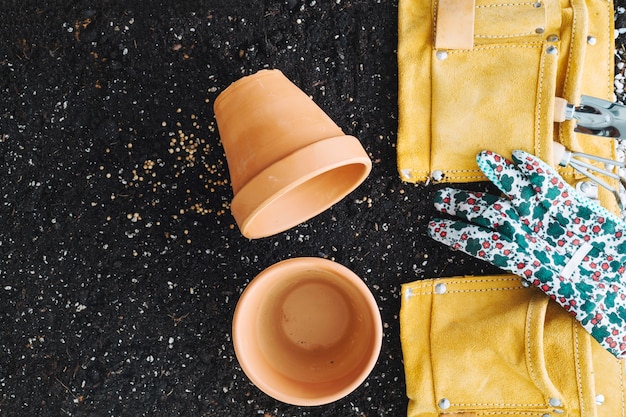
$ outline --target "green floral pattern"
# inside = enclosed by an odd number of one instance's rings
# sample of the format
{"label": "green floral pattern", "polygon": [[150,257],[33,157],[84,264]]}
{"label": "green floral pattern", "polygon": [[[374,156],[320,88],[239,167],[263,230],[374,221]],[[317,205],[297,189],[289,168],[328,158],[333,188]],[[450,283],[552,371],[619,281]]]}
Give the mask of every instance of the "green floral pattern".
{"label": "green floral pattern", "polygon": [[441,189],[435,197],[435,207],[442,213],[456,217],[452,219],[435,218],[429,223],[429,233],[432,238],[453,248],[489,262],[505,270],[522,277],[539,288],[572,314],[593,337],[618,358],[626,357],[626,287],[623,278],[626,267],[626,224],[610,212],[578,193],[558,175],[556,171],[539,159],[523,151],[513,152],[513,162],[491,151],[484,151],[477,156],[478,166],[503,193],[504,197],[449,188]]}

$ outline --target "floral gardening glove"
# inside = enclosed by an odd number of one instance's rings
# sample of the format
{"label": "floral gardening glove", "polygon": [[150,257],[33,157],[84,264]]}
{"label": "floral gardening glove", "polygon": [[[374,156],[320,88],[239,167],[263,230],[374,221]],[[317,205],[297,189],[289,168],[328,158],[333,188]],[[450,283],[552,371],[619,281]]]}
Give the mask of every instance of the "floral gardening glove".
{"label": "floral gardening glove", "polygon": [[435,206],[440,212],[454,216],[461,220],[433,219],[429,225],[429,233],[432,238],[453,248],[489,262],[532,283],[569,311],[602,346],[618,358],[626,357],[626,285],[622,276],[626,270],[626,223],[594,202],[581,195],[561,178],[557,172],[538,158],[522,151],[513,152],[514,163],[495,153],[484,151],[477,156],[478,165],[483,172],[504,194],[507,198],[449,188],[440,190],[436,195]]}

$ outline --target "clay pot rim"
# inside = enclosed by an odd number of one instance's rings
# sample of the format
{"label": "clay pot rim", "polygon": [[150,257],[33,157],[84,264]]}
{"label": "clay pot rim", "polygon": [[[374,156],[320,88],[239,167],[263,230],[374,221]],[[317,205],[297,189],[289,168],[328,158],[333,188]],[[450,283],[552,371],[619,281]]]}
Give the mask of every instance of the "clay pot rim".
{"label": "clay pot rim", "polygon": [[[363,149],[361,143],[356,137],[349,135],[341,135],[317,141],[299,149],[291,154],[267,167],[246,183],[234,196],[231,202],[231,210],[243,235],[249,238],[258,238],[271,236],[287,230],[318,215],[340,201],[357,188],[368,176],[372,168],[372,162]],[[283,196],[300,186],[324,173],[349,165],[362,165],[363,170],[360,176],[356,178],[340,193],[316,210],[308,211],[292,222],[286,222],[275,228],[267,228],[256,233],[252,232],[254,222],[263,211],[270,209],[271,205]],[[293,162],[300,160],[309,160],[309,165],[305,166]],[[267,178],[277,177],[282,180],[269,184]],[[313,161],[308,155],[312,152],[317,155]],[[296,167],[296,170],[285,170],[285,166]],[[311,163],[315,163],[316,169],[311,169]],[[257,190],[264,189],[269,190],[261,193]]]}
{"label": "clay pot rim", "polygon": [[[232,323],[232,340],[236,356],[242,369],[248,378],[262,391],[273,398],[286,403],[299,406],[317,406],[327,404],[338,400],[348,395],[361,385],[372,371],[378,360],[382,346],[383,331],[382,318],[376,301],[372,293],[362,279],[351,270],[342,264],[324,258],[308,257],[299,257],[280,261],[268,267],[255,276],[243,291],[236,306]],[[240,321],[248,319],[243,312],[248,308],[248,304],[254,301],[256,293],[267,288],[280,279],[284,271],[293,271],[300,270],[323,269],[352,284],[363,297],[363,301],[367,304],[372,321],[373,337],[372,353],[363,369],[353,381],[342,389],[334,393],[316,398],[295,396],[273,388],[271,384],[266,383],[262,375],[255,372],[255,368],[244,354],[244,349],[242,345],[250,342],[246,334],[242,334],[239,329],[246,326],[239,326]]]}

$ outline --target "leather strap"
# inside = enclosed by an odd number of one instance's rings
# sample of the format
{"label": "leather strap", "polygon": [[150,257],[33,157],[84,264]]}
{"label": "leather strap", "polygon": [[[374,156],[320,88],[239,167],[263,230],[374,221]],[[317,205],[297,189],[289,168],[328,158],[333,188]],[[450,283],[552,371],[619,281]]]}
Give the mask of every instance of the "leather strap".
{"label": "leather strap", "polygon": [[554,122],[559,122],[559,123],[564,121],[567,120],[566,114],[568,105],[567,100],[564,99],[559,97],[556,97],[554,103]]}
{"label": "leather strap", "polygon": [[435,49],[469,49],[473,48],[474,36],[475,0],[439,0],[437,10],[435,44]]}

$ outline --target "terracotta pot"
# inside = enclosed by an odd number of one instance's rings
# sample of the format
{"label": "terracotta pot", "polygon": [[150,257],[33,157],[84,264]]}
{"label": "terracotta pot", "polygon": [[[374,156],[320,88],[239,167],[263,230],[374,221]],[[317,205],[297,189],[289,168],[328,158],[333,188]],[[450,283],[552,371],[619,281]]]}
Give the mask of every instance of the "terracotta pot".
{"label": "terracotta pot", "polygon": [[380,314],[374,297],[360,278],[341,264],[319,258],[295,258],[277,263],[263,271],[250,283],[241,296],[235,311],[233,323],[233,341],[236,354],[243,371],[258,388],[275,399],[295,405],[310,406],[325,404],[342,398],[357,388],[367,377],[376,363],[382,344],[382,327]]}
{"label": "terracotta pot", "polygon": [[243,235],[250,238],[266,237],[286,230],[319,214],[353,191],[368,175],[371,169],[371,160],[356,137],[346,135],[307,95],[291,82],[278,70],[263,70],[235,82],[218,96],[214,105],[215,114],[221,139],[226,155],[234,197],[231,204],[231,211]]}

